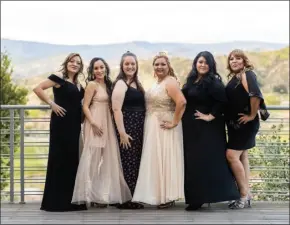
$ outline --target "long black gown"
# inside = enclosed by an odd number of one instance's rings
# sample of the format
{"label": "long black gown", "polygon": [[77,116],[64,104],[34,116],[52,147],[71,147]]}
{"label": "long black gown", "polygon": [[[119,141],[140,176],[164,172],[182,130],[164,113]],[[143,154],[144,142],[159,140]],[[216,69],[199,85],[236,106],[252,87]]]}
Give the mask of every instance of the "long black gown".
{"label": "long black gown", "polygon": [[[202,80],[182,89],[182,91],[187,101],[186,109],[182,119],[183,128],[184,146],[185,181],[184,185],[185,195],[185,203],[194,205],[198,204],[218,202],[238,199],[240,195],[232,173],[228,165],[226,157],[226,141],[225,122],[222,113],[223,109],[223,105],[226,101],[225,89],[221,81],[214,77],[208,78],[206,82]],[[216,118],[209,122],[201,120],[195,119],[194,113],[197,110],[205,114],[211,113]]]}
{"label": "long black gown", "polygon": [[226,122],[228,130],[228,148],[230,149],[242,151],[243,150],[247,150],[254,147],[256,143],[255,139],[260,127],[259,115],[257,114],[254,120],[250,121],[245,124],[239,124],[238,119],[242,116],[238,113],[250,114],[251,110],[250,97],[257,97],[261,99],[260,106],[260,113],[268,114],[264,101],[263,96],[258,85],[255,73],[252,71],[245,71],[249,92],[248,93],[239,79],[235,76],[230,80],[226,87],[226,92],[228,100],[227,109],[225,114],[226,116]]}
{"label": "long black gown", "polygon": [[86,205],[75,205],[71,204],[75,181],[79,160],[79,138],[81,127],[81,101],[84,95],[84,89],[79,90],[77,86],[53,74],[47,77],[61,86],[58,88],[53,88],[54,97],[55,103],[61,106],[67,111],[65,117],[58,116],[52,111],[51,115],[50,128],[49,157],[48,158],[46,180],[43,198],[41,206],[41,210],[58,212],[67,211],[86,210]]}

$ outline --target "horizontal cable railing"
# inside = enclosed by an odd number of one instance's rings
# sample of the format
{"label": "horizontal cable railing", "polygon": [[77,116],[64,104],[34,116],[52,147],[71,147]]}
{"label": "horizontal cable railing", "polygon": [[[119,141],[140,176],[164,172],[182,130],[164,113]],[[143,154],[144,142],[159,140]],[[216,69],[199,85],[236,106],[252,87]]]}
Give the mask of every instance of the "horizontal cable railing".
{"label": "horizontal cable railing", "polygon": [[[25,105],[1,105],[1,197],[1,201],[17,202],[24,203],[27,201],[40,201],[43,193],[46,171],[49,143],[50,106],[44,105],[33,106]],[[257,136],[256,147],[249,151],[249,157],[251,174],[250,181],[251,191],[256,200],[281,201],[289,201],[289,106],[268,106],[271,116],[267,121],[261,121],[261,127]]]}

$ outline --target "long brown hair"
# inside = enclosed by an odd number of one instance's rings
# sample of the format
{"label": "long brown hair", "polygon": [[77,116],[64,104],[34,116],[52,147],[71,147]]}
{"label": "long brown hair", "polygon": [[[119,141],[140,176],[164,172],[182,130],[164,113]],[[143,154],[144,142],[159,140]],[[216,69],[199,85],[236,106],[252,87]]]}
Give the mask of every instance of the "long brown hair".
{"label": "long brown hair", "polygon": [[95,62],[100,61],[102,61],[105,66],[106,74],[104,78],[104,81],[106,86],[106,90],[109,97],[109,101],[111,100],[112,90],[112,82],[110,76],[110,68],[108,64],[103,58],[99,57],[94,57],[90,62],[90,63],[87,69],[87,73],[88,75],[86,80],[85,81],[87,85],[89,81],[94,81],[96,78],[94,74],[94,66]]}
{"label": "long brown hair", "polygon": [[153,58],[153,61],[152,65],[154,66],[155,61],[160,58],[164,58],[165,59],[167,64],[169,68],[169,74],[167,75],[174,77],[177,81],[178,79],[172,66],[171,65],[171,64],[166,52],[160,52]]}
{"label": "long brown hair", "polygon": [[68,79],[69,77],[68,78],[68,73],[67,66],[68,64],[72,59],[73,58],[77,56],[80,58],[81,62],[80,68],[78,72],[74,75],[73,81],[76,85],[77,84],[79,83],[78,78],[79,75],[82,74],[83,74],[83,61],[79,53],[70,53],[66,58],[62,64],[61,65],[61,69],[59,71],[63,73],[63,79]]}
{"label": "long brown hair", "polygon": [[113,83],[112,88],[113,89],[118,80],[123,80],[125,83],[127,80],[127,78],[123,68],[123,64],[126,56],[131,56],[135,59],[136,65],[136,71],[130,84],[129,85],[134,82],[136,83],[137,89],[141,91],[143,93],[145,93],[145,91],[140,81],[139,82],[138,73],[138,63],[137,56],[133,53],[129,51],[128,51],[122,55],[120,63],[120,70],[118,75]]}
{"label": "long brown hair", "polygon": [[253,70],[254,68],[253,64],[250,61],[246,54],[240,49],[235,49],[229,53],[227,60],[227,68],[229,71],[229,73],[227,77],[229,78],[233,76],[235,74],[233,70],[231,69],[230,64],[230,59],[232,56],[237,57],[238,57],[242,58],[244,63],[244,68],[245,66],[244,70]]}

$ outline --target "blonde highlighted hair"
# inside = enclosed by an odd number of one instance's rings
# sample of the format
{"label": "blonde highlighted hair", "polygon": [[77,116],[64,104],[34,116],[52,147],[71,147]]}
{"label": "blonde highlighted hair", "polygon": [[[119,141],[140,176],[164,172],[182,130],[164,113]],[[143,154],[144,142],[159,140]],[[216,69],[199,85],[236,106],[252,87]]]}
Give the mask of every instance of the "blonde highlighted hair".
{"label": "blonde highlighted hair", "polygon": [[167,64],[169,68],[169,74],[167,75],[174,77],[177,81],[178,79],[172,66],[171,65],[167,52],[163,51],[159,52],[153,59],[153,63],[152,65],[154,66],[155,61],[160,58],[164,58],[165,59]]}
{"label": "blonde highlighted hair", "polygon": [[245,54],[243,50],[239,49],[235,49],[229,53],[227,60],[227,68],[229,71],[228,78],[229,78],[235,74],[233,70],[231,68],[230,63],[230,59],[232,56],[237,57],[239,57],[243,59],[244,65],[244,70],[248,71],[250,70],[254,70],[254,66],[253,65],[250,61],[246,54]]}
{"label": "blonde highlighted hair", "polygon": [[76,57],[76,56],[80,58],[81,63],[79,71],[74,75],[73,81],[76,85],[77,84],[79,83],[78,78],[79,74],[83,74],[83,70],[84,64],[83,66],[83,61],[79,53],[70,53],[65,59],[63,63],[61,65],[61,69],[58,71],[62,72],[63,76],[64,79],[68,79],[68,72],[67,67],[68,63],[72,60],[72,58]]}

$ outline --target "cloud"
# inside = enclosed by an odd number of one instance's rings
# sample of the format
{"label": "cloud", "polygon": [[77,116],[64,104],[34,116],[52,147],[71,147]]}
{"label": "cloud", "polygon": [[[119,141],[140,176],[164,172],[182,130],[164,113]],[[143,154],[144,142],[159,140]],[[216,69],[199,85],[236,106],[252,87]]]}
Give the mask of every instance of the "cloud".
{"label": "cloud", "polygon": [[1,2],[1,38],[6,38],[44,42],[59,44],[99,44],[116,43],[132,41],[167,42],[205,43],[222,42],[238,40],[250,40],[289,43],[289,2],[260,1],[256,2],[178,2],[152,1],[148,2],[142,1],[113,2],[87,1],[88,2],[74,1],[14,2]]}

